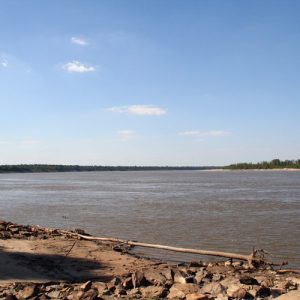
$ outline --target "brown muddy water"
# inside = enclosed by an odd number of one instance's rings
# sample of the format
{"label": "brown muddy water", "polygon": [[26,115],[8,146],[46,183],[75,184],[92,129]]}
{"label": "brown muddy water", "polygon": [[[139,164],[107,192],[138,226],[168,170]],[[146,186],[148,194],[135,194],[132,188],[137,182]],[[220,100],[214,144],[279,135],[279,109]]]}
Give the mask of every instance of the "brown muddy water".
{"label": "brown muddy water", "polygon": [[[270,259],[274,261],[288,260],[290,267],[300,268],[300,172],[274,171],[159,171],[124,172],[43,173],[37,174],[0,174],[0,219],[26,224],[37,224],[50,227],[81,228],[92,234],[100,236],[111,236],[147,242],[202,249],[228,251],[249,254],[253,247],[262,248],[271,253]],[[154,250],[137,249],[136,252],[172,261],[187,261],[193,259],[202,259],[204,258]]]}

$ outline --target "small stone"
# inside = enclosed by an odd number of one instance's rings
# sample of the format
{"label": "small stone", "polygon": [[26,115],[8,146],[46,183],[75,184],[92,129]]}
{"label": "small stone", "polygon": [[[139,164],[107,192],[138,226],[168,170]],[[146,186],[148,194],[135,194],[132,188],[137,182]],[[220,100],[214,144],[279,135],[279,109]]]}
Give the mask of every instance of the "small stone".
{"label": "small stone", "polygon": [[147,282],[147,281],[144,276],[144,273],[143,272],[138,270],[139,271],[134,272],[132,275],[132,279],[133,287],[136,288],[142,286],[146,286]]}
{"label": "small stone", "polygon": [[53,291],[52,291],[48,293],[47,292],[47,296],[51,298],[58,299],[60,295],[60,291],[55,290]]}
{"label": "small stone", "polygon": [[130,296],[135,296],[140,293],[139,288],[134,288],[132,289],[128,291],[127,290],[127,295]]}
{"label": "small stone", "polygon": [[25,299],[31,298],[31,297],[35,296],[38,291],[37,292],[37,288],[36,285],[29,285],[27,286],[23,289],[23,290],[19,292],[21,297]]}
{"label": "small stone", "polygon": [[97,299],[98,295],[98,293],[95,289],[91,289],[87,291],[80,297],[80,300],[93,300]]}
{"label": "small stone", "polygon": [[103,293],[107,288],[106,284],[102,282],[97,282],[93,284],[97,289],[99,294],[102,295]]}
{"label": "small stone", "polygon": [[90,281],[88,281],[86,282],[80,286],[80,290],[82,290],[84,292],[88,291],[91,287],[92,286],[92,282]]}
{"label": "small stone", "polygon": [[194,276],[191,276],[184,273],[180,271],[177,271],[174,276],[174,283],[186,284],[187,283],[193,283],[194,281]]}
{"label": "small stone", "polygon": [[126,290],[134,288],[133,287],[132,278],[130,277],[126,278],[122,283],[122,285]]}
{"label": "small stone", "polygon": [[126,291],[122,285],[118,285],[115,290],[114,293],[116,296],[120,296],[128,294],[126,292]]}

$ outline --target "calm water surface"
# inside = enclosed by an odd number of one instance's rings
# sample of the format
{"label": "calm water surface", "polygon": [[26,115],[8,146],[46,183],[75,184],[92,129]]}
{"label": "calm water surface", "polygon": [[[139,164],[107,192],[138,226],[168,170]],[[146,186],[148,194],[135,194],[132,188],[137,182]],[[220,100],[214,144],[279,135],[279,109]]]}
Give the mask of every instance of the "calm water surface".
{"label": "calm water surface", "polygon": [[[42,173],[38,174],[0,174],[0,219],[27,224],[38,224],[51,227],[82,228],[93,234],[101,236],[112,236],[140,241],[186,247],[237,252],[248,254],[253,247],[262,248],[270,252],[273,260],[288,260],[291,267],[300,267],[300,172],[270,171],[265,172],[251,171],[234,171],[230,172],[212,171],[133,171],[127,172]],[[196,258],[192,256],[147,250],[146,254],[166,259],[183,261]]]}

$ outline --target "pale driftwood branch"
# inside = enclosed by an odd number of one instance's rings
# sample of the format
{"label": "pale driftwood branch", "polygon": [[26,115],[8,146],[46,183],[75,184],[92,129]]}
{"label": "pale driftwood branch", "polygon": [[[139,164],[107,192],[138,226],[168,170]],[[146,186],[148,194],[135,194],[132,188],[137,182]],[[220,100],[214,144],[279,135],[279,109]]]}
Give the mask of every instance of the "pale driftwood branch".
{"label": "pale driftwood branch", "polygon": [[[198,254],[203,255],[220,257],[245,261],[247,261],[250,267],[253,267],[261,265],[266,264],[263,258],[259,255],[259,251],[263,250],[254,250],[250,255],[246,255],[228,252],[216,251],[205,250],[176,247],[156,244],[143,243],[139,242],[121,239],[115,238],[89,236],[77,233],[71,232],[64,232],[69,234],[74,235],[86,240],[93,240],[104,241],[123,244],[142,247],[152,248],[165,250],[177,252],[186,253]],[[270,262],[269,265],[273,265]]]}

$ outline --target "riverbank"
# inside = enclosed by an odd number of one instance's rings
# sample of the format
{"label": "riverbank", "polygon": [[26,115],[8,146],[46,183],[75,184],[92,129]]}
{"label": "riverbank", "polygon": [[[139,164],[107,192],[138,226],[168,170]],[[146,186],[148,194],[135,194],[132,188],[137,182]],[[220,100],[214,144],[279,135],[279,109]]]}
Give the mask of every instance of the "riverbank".
{"label": "riverbank", "polygon": [[277,271],[270,268],[250,269],[247,263],[238,261],[200,262],[194,262],[177,265],[167,264],[161,261],[137,257],[133,255],[128,247],[114,243],[82,240],[75,237],[76,233],[83,234],[82,230],[76,230],[72,232],[56,229],[42,228],[38,226],[23,226],[0,220],[0,299],[113,299],[117,297],[128,299],[153,299],[157,298],[180,299],[265,299],[299,299],[300,276],[291,272],[281,274]]}

